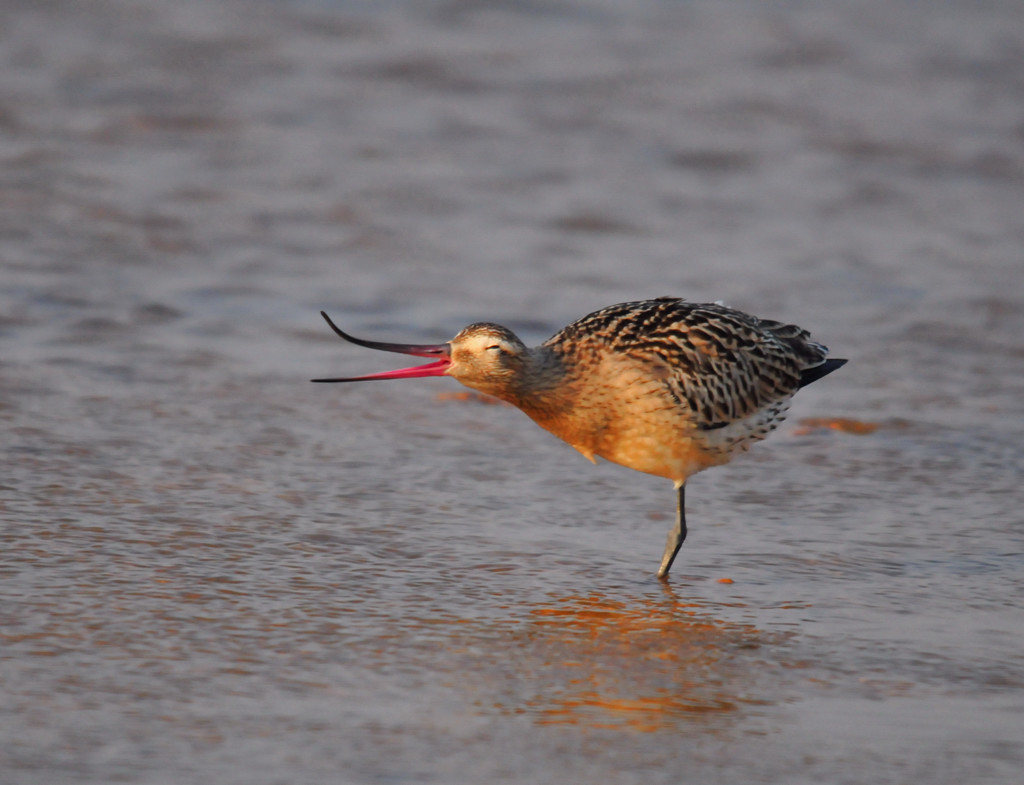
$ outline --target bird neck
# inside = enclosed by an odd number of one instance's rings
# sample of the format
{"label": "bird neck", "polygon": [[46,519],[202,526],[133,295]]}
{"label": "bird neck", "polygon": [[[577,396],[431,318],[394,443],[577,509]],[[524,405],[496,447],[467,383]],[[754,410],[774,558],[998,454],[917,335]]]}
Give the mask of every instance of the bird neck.
{"label": "bird neck", "polygon": [[568,374],[566,366],[559,355],[546,346],[527,349],[523,359],[523,364],[509,386],[504,399],[522,409],[532,416],[537,412],[563,410],[568,403],[569,390],[566,384]]}

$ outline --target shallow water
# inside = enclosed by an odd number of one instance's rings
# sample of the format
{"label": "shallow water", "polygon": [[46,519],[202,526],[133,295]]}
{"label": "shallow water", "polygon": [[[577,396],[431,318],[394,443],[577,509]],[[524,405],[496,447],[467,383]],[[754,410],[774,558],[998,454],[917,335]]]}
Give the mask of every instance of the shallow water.
{"label": "shallow water", "polygon": [[[1024,761],[1024,348],[1024,84],[1023,21],[1016,3],[720,3],[498,4],[101,0],[95,3],[0,4],[0,591],[0,781],[5,783],[640,782],[1018,783]],[[444,379],[328,388],[307,379],[394,367],[392,358],[339,343],[317,316],[321,308],[358,336],[435,343],[475,320],[501,321],[535,343],[584,313],[612,302],[664,294],[714,300],[806,326],[851,364],[797,396],[788,424],[748,456],[689,483],[690,536],[667,586],[652,578],[674,508],[671,484],[606,464],[594,467],[510,408],[483,404]]]}

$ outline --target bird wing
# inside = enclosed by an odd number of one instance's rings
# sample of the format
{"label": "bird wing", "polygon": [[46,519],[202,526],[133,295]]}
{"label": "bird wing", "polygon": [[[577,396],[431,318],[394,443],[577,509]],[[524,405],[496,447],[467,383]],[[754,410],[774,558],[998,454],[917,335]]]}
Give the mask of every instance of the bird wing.
{"label": "bird wing", "polygon": [[787,400],[799,387],[803,370],[824,363],[826,348],[809,341],[809,333],[795,326],[760,319],[719,304],[696,304],[673,298],[666,298],[610,306],[571,324],[548,342],[549,346],[571,341],[584,350],[621,353],[647,366],[650,373],[661,379],[666,393],[676,405],[689,410],[698,428],[708,430],[721,427]]}

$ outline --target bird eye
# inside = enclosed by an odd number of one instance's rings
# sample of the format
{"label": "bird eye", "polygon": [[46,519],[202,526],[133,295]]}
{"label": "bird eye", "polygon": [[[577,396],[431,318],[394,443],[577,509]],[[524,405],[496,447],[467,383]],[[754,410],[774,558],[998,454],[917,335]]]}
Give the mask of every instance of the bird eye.
{"label": "bird eye", "polygon": [[497,344],[496,344],[486,347],[487,352],[488,351],[492,350],[503,351],[501,345]]}

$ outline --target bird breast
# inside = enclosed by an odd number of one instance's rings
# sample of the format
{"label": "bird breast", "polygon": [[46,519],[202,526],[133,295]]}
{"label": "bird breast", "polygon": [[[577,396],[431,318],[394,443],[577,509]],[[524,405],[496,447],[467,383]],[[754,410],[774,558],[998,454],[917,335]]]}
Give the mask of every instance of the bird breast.
{"label": "bird breast", "polygon": [[727,460],[708,449],[693,421],[671,396],[665,384],[667,371],[626,356],[607,353],[583,367],[576,363],[560,383],[546,390],[536,390],[512,401],[539,425],[572,446],[593,462],[598,457],[640,471],[674,480],[683,480],[697,471]]}

